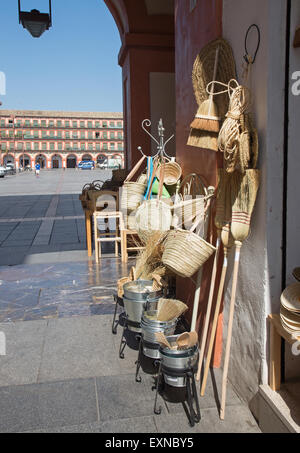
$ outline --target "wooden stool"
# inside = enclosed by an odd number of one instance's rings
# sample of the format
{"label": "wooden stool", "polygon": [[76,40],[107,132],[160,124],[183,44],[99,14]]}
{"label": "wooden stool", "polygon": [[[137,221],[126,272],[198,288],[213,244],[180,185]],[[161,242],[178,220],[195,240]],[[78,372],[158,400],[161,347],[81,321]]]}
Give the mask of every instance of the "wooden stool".
{"label": "wooden stool", "polygon": [[[95,257],[96,263],[99,263],[99,257],[101,257],[101,242],[115,242],[115,256],[118,257],[118,243],[121,242],[121,252],[122,262],[124,262],[124,246],[122,242],[123,238],[122,233],[120,236],[120,230],[122,231],[124,229],[122,212],[117,211],[97,211],[93,213],[94,221],[94,233],[95,253]],[[103,234],[99,233],[97,221],[99,219],[105,219],[103,220],[116,219],[116,230],[114,236],[108,236],[112,233],[105,233]]]}
{"label": "wooden stool", "polygon": [[125,229],[121,230],[121,235],[122,239],[121,246],[123,243],[123,251],[122,258],[122,262],[127,263],[128,259],[128,251],[138,251],[144,249],[144,248],[145,247],[141,246],[128,247],[128,236],[133,236],[138,235],[137,231],[133,230]]}
{"label": "wooden stool", "polygon": [[282,338],[290,344],[293,345],[296,341],[300,341],[300,337],[296,338],[290,334],[283,328],[281,324],[280,317],[278,314],[271,314],[267,317],[270,323],[270,352],[269,375],[269,385],[272,390],[276,391],[280,390],[281,380],[281,340]]}

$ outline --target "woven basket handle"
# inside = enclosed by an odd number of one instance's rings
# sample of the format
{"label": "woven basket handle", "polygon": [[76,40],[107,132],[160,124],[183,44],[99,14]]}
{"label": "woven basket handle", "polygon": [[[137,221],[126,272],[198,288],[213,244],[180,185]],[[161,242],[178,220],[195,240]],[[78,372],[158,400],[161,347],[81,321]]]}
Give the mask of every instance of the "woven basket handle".
{"label": "woven basket handle", "polygon": [[132,178],[136,173],[142,164],[144,160],[146,157],[144,154],[143,156],[137,163],[131,171],[126,178],[124,182],[127,182],[131,180]]}

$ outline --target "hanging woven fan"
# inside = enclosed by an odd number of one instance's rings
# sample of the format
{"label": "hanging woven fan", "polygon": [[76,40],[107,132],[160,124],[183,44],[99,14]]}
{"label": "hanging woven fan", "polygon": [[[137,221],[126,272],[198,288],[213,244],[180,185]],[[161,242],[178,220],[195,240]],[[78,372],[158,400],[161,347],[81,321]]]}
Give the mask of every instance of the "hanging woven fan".
{"label": "hanging woven fan", "polygon": [[[216,39],[205,46],[197,56],[193,65],[192,80],[195,97],[198,105],[199,111],[202,104],[209,99],[209,95],[206,90],[207,84],[212,81],[215,67],[216,52],[218,48],[218,59],[215,80],[228,84],[229,80],[236,77],[235,63],[231,47],[225,39]],[[191,126],[191,130],[187,144],[193,146],[204,148],[212,149],[216,151],[218,150],[217,140],[218,136],[217,132],[203,130],[195,128]],[[213,99],[218,111],[218,115],[223,120],[228,109],[228,93],[216,95]]]}

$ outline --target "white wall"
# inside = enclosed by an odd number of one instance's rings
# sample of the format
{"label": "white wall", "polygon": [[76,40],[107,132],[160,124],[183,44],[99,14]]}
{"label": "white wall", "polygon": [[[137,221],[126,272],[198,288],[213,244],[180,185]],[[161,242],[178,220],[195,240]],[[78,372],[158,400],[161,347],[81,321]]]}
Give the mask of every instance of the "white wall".
{"label": "white wall", "polygon": [[[267,355],[268,347],[267,338],[268,328],[266,320],[268,313],[279,310],[279,298],[281,290],[281,284],[282,192],[284,97],[285,33],[285,0],[223,0],[223,37],[228,40],[233,49],[240,83],[243,70],[244,38],[248,27],[254,23],[259,26],[261,34],[261,43],[251,75],[251,87],[253,99],[252,109],[259,138],[259,158],[258,167],[261,172],[261,183],[257,200],[251,222],[251,234],[242,247],[230,364],[229,371],[229,378],[241,396],[249,401],[257,392],[259,384],[267,382]],[[225,298],[224,331],[225,339],[231,288],[231,277]],[[254,47],[255,34],[251,33],[249,41],[249,50]],[[229,278],[233,265],[233,256],[230,257]]]}
{"label": "white wall", "polygon": [[[297,0],[292,0],[291,9],[290,59],[290,68],[289,105],[288,147],[287,191],[287,227],[286,272],[286,284],[288,285],[296,281],[292,276],[292,272],[295,267],[300,267],[300,189],[299,185],[300,167],[300,149],[299,136],[300,114],[300,96],[299,75],[298,78],[298,96],[294,95],[292,91],[292,85],[296,81],[292,79],[293,72],[300,71],[300,48],[294,48],[293,43],[295,31],[300,25],[300,2]],[[290,346],[286,344],[286,379],[295,378],[299,378],[300,356],[293,356],[290,350]]]}

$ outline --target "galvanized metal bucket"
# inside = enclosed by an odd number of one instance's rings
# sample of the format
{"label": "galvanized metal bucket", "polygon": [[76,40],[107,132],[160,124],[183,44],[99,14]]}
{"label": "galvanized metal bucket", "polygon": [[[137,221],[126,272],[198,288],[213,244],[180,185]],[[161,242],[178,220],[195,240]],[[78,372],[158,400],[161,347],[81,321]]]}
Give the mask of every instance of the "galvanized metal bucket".
{"label": "galvanized metal bucket", "polygon": [[153,282],[150,280],[137,280],[132,282],[127,283],[123,286],[124,292],[123,301],[126,314],[127,315],[128,329],[137,332],[141,332],[141,321],[144,311],[152,310],[156,310],[158,301],[163,295],[163,290],[154,291],[152,288]]}
{"label": "galvanized metal bucket", "polygon": [[[162,371],[165,382],[169,385],[175,387],[184,387],[186,384],[186,379],[183,373],[188,370],[195,369],[198,360],[199,352],[198,344],[190,348],[179,350],[172,350],[162,346],[159,347],[160,359],[161,357]],[[167,336],[167,340],[171,345],[175,343],[178,335],[174,335],[170,336]]]}
{"label": "galvanized metal bucket", "polygon": [[142,317],[141,323],[141,327],[143,346],[143,353],[148,357],[155,359],[160,359],[159,344],[156,339],[155,332],[163,332],[165,336],[169,336],[174,334],[177,324],[178,318],[175,318],[169,321],[159,321],[156,319],[157,311],[145,311]]}

